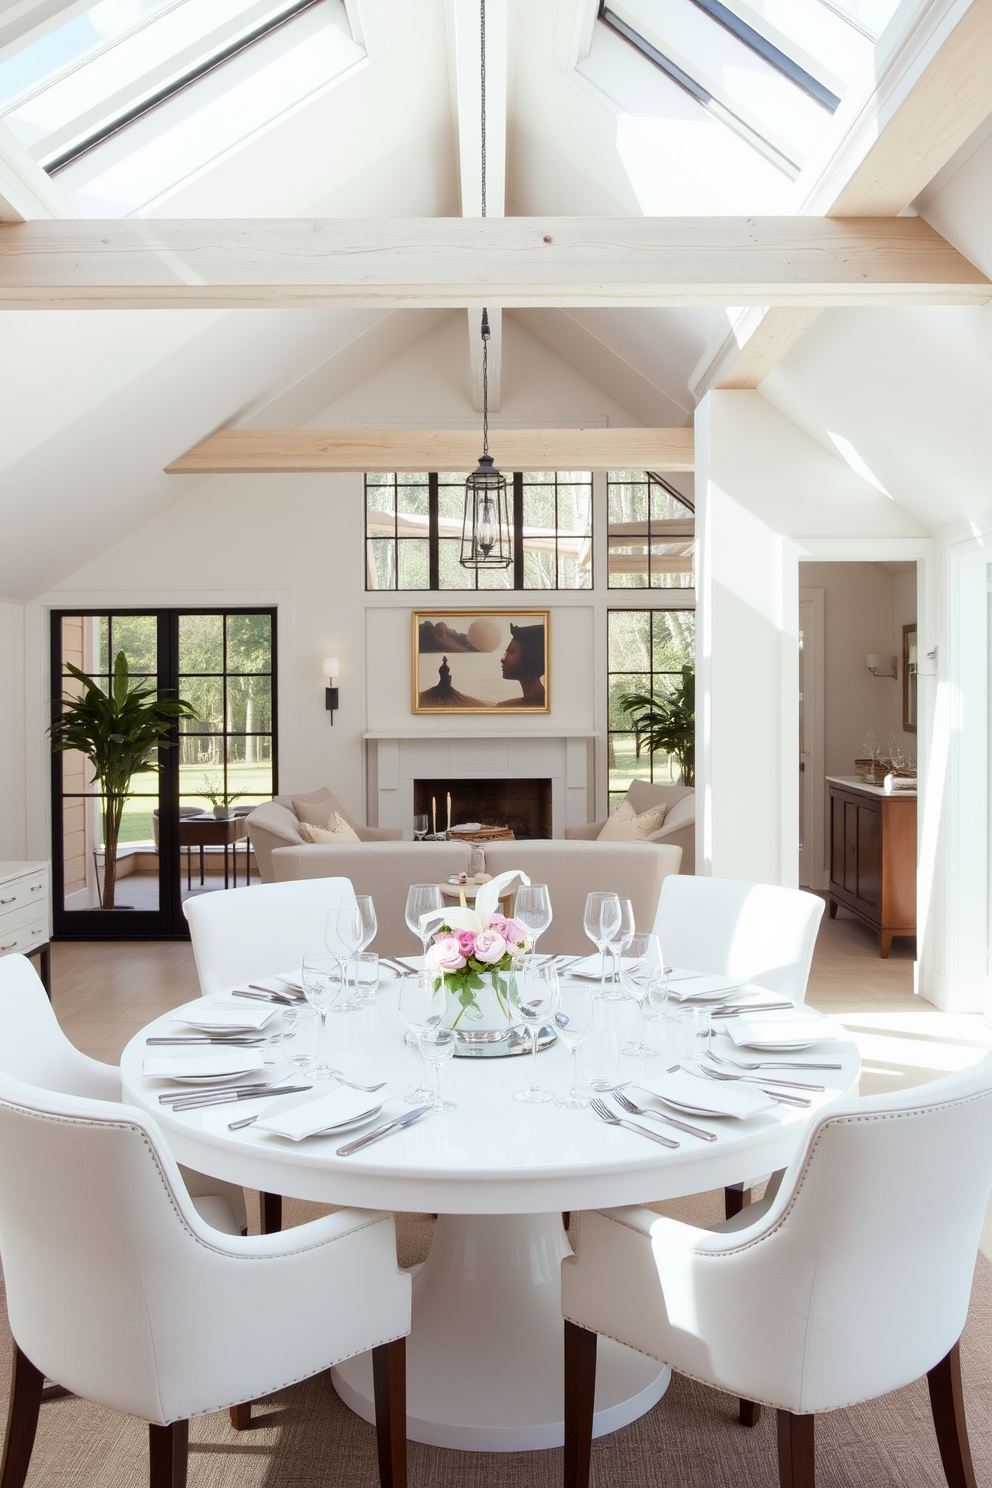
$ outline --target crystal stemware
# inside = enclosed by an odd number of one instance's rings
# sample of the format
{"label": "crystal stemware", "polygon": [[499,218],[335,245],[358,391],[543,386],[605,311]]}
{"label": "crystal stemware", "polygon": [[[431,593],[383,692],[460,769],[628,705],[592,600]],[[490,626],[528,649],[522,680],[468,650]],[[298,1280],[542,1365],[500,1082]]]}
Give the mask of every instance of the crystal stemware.
{"label": "crystal stemware", "polygon": [[[438,987],[435,973],[423,971],[415,977],[407,977],[401,985],[399,997],[399,1011],[401,1019],[408,1030],[407,1039],[412,1039],[423,1059],[420,1035],[440,1024],[444,1012],[445,1002],[443,987]],[[411,1089],[404,1097],[406,1103],[421,1104],[430,1099],[433,1092],[425,1083]]]}
{"label": "crystal stemware", "polygon": [[456,1036],[453,1030],[437,1026],[429,1028],[419,1035],[418,1043],[425,1063],[433,1072],[433,1087],[427,1100],[434,1111],[447,1112],[457,1109],[455,1103],[442,1097],[441,1091],[440,1074],[442,1066],[452,1059],[455,1050]]}
{"label": "crystal stemware", "polygon": [[595,1013],[595,1005],[591,989],[580,984],[566,983],[560,986],[560,1009],[554,1016],[555,1025],[558,1036],[570,1053],[570,1088],[567,1094],[556,1098],[556,1105],[568,1109],[579,1109],[587,1106],[588,1100],[578,1089],[577,1056],[593,1025]]}
{"label": "crystal stemware", "polygon": [[333,1077],[334,1071],[328,1064],[326,1044],[327,1013],[341,993],[343,968],[339,957],[305,957],[302,966],[302,978],[305,997],[318,1014],[320,1022],[320,1038],[316,1064],[310,1073],[314,1080],[325,1080]]}
{"label": "crystal stemware", "polygon": [[623,1001],[626,995],[619,983],[619,970],[622,956],[635,932],[634,916],[631,901],[625,898],[619,898],[620,918],[607,942],[612,959],[613,967],[609,990],[604,990],[602,995],[609,1001]]}
{"label": "crystal stemware", "polygon": [[365,894],[357,894],[356,898],[362,925],[362,939],[358,950],[365,951],[375,938],[378,929],[376,912],[372,896]]}
{"label": "crystal stemware", "polygon": [[342,973],[342,989],[347,1000],[348,976],[348,967],[355,954],[361,947],[364,933],[361,912],[356,900],[352,899],[333,906],[326,916],[324,938],[327,949],[340,960]]}
{"label": "crystal stemware", "polygon": [[605,970],[607,945],[622,921],[619,896],[614,892],[592,891],[587,896],[584,914],[584,932],[595,944],[601,955],[600,997],[605,996]]}
{"label": "crystal stemware", "polygon": [[542,1028],[548,1025],[555,1026],[555,1013],[559,1010],[560,998],[558,974],[552,961],[537,965],[531,961],[523,971],[523,991],[518,1013],[531,1035],[531,1084],[527,1088],[514,1091],[515,1098],[524,1102],[541,1103],[554,1100],[554,1094],[538,1085],[536,1061],[538,1039]]}
{"label": "crystal stemware", "polygon": [[663,1006],[667,1000],[667,981],[658,937],[652,934],[636,933],[630,939],[620,977],[621,986],[625,994],[637,1004],[638,1012],[637,1032],[634,1038],[623,1044],[622,1051],[624,1055],[637,1058],[651,1058],[660,1054],[660,1049],[646,1042],[644,1036],[645,1011],[649,1001],[655,1006]]}
{"label": "crystal stemware", "polygon": [[435,883],[429,884],[422,883],[409,886],[405,911],[406,925],[421,942],[425,957],[434,931],[430,929],[425,933],[420,924],[421,916],[441,909],[445,906],[439,885]]}
{"label": "crystal stemware", "polygon": [[529,930],[531,937],[531,954],[536,956],[538,937],[551,925],[553,914],[547,884],[533,883],[518,888],[514,904],[513,918]]}
{"label": "crystal stemware", "polygon": [[429,816],[425,813],[417,813],[413,819],[413,827],[414,839],[421,842],[427,835],[429,828]]}

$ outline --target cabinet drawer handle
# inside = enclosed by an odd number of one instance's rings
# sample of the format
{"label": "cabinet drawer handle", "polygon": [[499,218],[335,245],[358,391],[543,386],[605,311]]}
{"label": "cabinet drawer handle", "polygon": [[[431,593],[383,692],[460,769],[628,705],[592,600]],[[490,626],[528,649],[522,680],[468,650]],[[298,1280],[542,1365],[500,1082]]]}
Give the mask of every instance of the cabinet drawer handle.
{"label": "cabinet drawer handle", "polygon": [[8,950],[16,948],[18,943],[15,939],[15,941],[5,945],[0,946],[0,952],[4,952]]}
{"label": "cabinet drawer handle", "polygon": [[16,902],[17,895],[4,899],[0,899],[0,906],[11,904]]}
{"label": "cabinet drawer handle", "polygon": [[30,888],[30,892],[44,892],[44,885],[35,885]]}

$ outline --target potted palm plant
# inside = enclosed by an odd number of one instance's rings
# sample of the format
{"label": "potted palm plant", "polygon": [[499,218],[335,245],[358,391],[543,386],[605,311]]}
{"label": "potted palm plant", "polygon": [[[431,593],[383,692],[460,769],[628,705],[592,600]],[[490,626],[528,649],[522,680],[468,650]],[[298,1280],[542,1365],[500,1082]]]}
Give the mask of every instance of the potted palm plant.
{"label": "potted palm plant", "polygon": [[695,733],[694,700],[694,667],[683,665],[680,680],[668,686],[664,693],[624,693],[618,699],[620,707],[628,713],[635,736],[636,751],[639,756],[643,748],[648,753],[667,753],[675,758],[679,767],[681,784],[694,786],[694,755]]}
{"label": "potted palm plant", "polygon": [[104,877],[101,908],[114,909],[118,846],[121,823],[130,784],[135,775],[157,770],[156,750],[175,746],[167,736],[180,716],[196,716],[194,706],[185,700],[160,698],[155,684],[131,682],[126,654],[122,650],[115,658],[111,682],[107,691],[75,665],[67,662],[66,669],[85,689],[78,697],[66,693],[62,699],[63,713],[50,727],[55,751],[74,750],[85,756],[93,770],[92,784],[100,784],[103,793]]}

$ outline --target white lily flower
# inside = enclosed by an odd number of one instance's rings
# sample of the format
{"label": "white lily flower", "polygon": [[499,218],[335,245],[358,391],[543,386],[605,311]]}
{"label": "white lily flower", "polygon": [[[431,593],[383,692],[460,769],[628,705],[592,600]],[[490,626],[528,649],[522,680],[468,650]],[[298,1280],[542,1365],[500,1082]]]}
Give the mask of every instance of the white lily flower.
{"label": "white lily flower", "polygon": [[518,877],[525,886],[531,882],[527,875],[518,869],[502,873],[479,888],[475,903],[475,908],[455,907],[424,913],[419,920],[421,933],[426,934],[430,926],[448,925],[453,931],[464,930],[476,933],[489,928],[489,921],[497,909],[501,895],[512,880]]}

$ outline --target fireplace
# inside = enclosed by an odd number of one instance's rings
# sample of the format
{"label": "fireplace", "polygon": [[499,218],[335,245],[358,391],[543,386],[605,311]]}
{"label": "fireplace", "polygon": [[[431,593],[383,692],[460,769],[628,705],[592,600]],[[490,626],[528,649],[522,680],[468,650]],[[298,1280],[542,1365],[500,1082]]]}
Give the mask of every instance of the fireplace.
{"label": "fireplace", "polygon": [[469,822],[510,828],[517,839],[550,839],[553,834],[552,779],[503,778],[493,779],[438,778],[414,780],[414,813],[430,816],[432,799],[437,802],[437,822],[439,831],[447,827],[446,802],[449,791],[452,799],[452,825]]}

